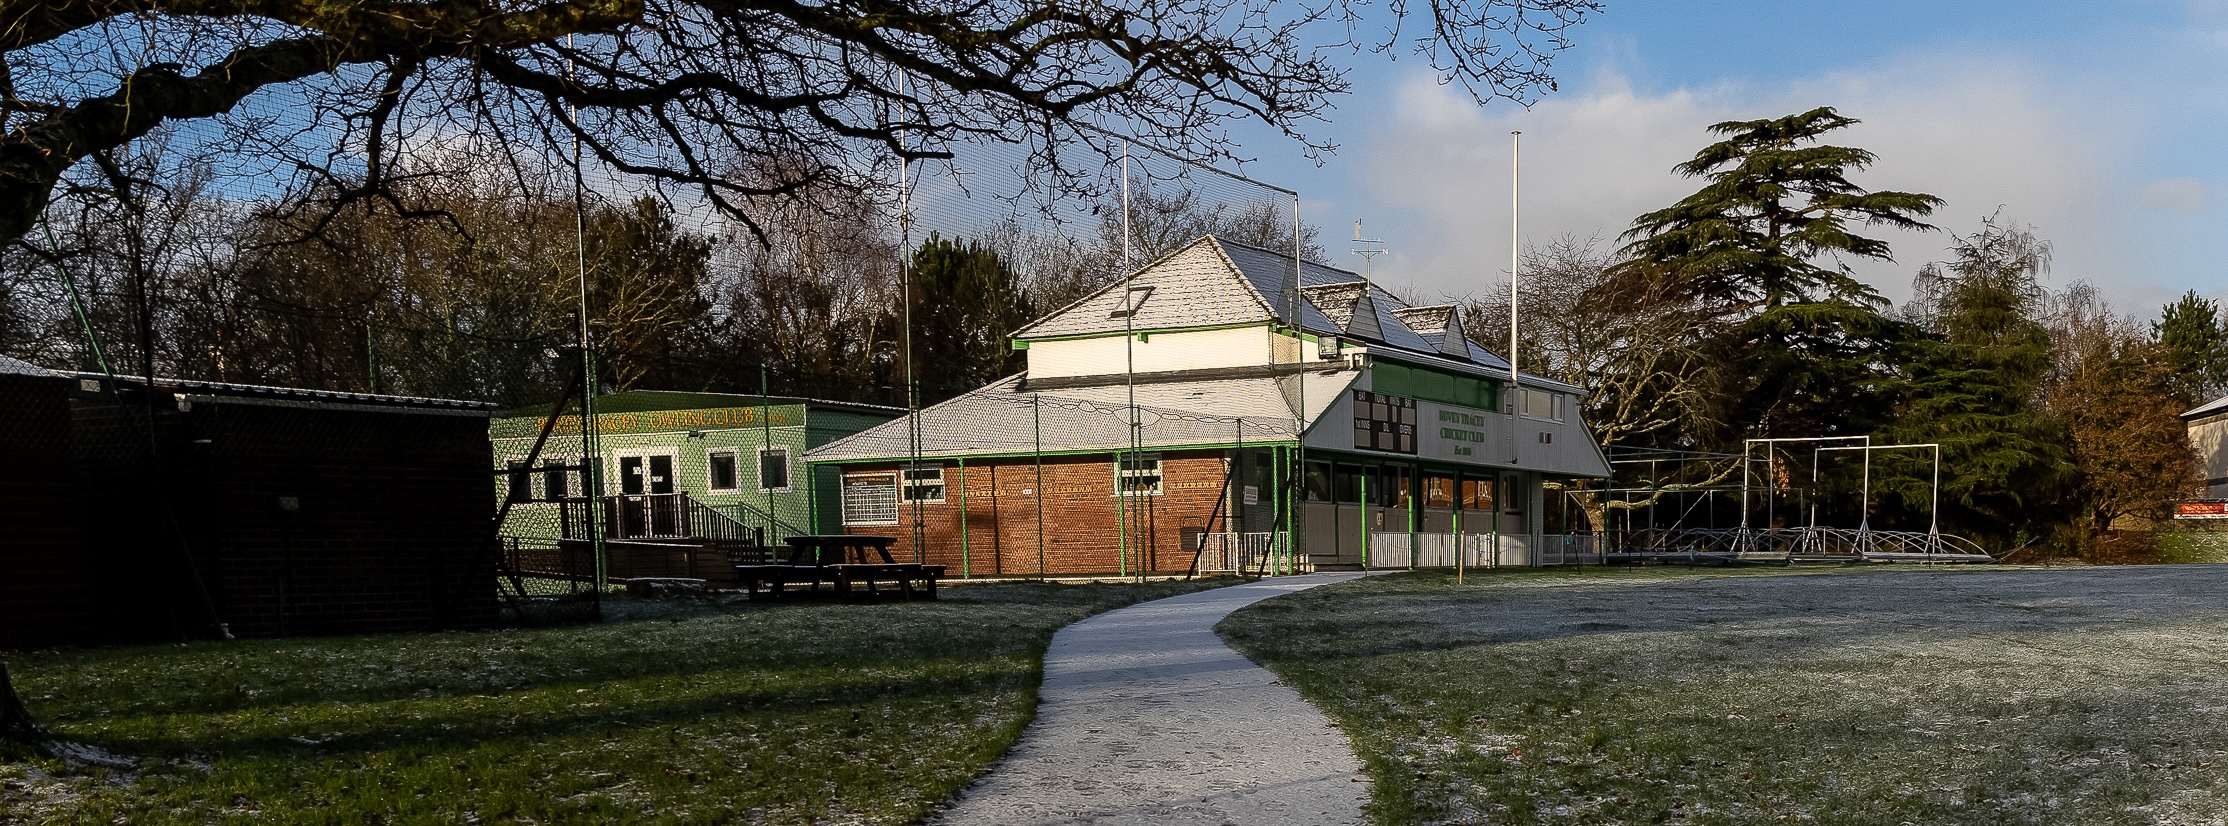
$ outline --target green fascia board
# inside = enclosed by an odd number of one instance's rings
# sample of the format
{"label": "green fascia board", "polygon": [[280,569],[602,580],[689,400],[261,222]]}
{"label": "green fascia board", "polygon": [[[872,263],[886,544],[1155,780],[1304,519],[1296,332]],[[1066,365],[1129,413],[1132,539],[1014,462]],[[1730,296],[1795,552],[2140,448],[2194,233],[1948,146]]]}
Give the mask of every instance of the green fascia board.
{"label": "green fascia board", "polygon": [[[975,453],[940,455],[924,455],[919,458],[923,461],[956,461],[995,458],[1046,457],[1088,455],[1112,455],[1130,452],[1128,447],[1115,448],[1006,452]],[[883,458],[869,457],[828,460],[807,458],[805,463],[816,466],[832,466],[887,463],[905,463],[913,460],[910,456],[901,456]],[[1239,443],[1227,442],[1139,447],[1137,452],[1162,452],[1173,451],[1235,449],[1241,447]],[[1296,446],[1297,442],[1290,440],[1267,440],[1256,442],[1244,442],[1242,447]]]}

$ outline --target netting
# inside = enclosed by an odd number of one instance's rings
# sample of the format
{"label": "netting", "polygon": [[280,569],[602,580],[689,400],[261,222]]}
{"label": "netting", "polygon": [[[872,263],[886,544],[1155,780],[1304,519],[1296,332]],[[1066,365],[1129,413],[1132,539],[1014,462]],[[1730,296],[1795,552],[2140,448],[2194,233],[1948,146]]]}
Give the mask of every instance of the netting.
{"label": "netting", "polygon": [[[637,388],[767,394],[922,409],[1022,370],[1007,334],[1202,236],[1320,259],[1294,193],[1207,168],[1104,132],[1063,146],[993,143],[912,147],[933,156],[902,164],[886,149],[836,157],[786,157],[775,151],[717,159],[744,190],[802,176],[808,184],[725,203],[620,171],[626,159],[570,150],[556,113],[489,98],[465,107],[416,106],[413,90],[382,91],[377,72],[347,68],[314,84],[271,88],[216,118],[163,125],[132,145],[70,168],[34,232],[0,251],[0,353],[73,375],[99,376],[108,389],[71,398],[65,436],[22,436],[69,478],[127,493],[52,508],[53,485],[13,498],[24,507],[72,515],[58,563],[94,591],[112,591],[161,610],[126,625],[178,635],[315,633],[354,626],[301,613],[338,597],[289,567],[314,536],[349,534],[347,518],[306,503],[331,495],[384,508],[385,521],[447,533],[358,543],[372,557],[389,542],[445,551],[402,566],[427,569],[421,611],[393,622],[431,627],[486,621],[482,596],[507,621],[544,622],[595,617],[599,593],[624,578],[698,576],[763,556],[784,537],[840,526],[834,470],[808,470],[805,441],[741,427],[682,434],[660,468],[636,441],[602,436],[595,400]],[[1126,392],[1045,401],[1092,412],[1097,449],[1134,455],[1153,445],[1248,443],[1293,438],[1290,406],[1223,416],[1137,397]],[[178,382],[479,402],[477,446],[446,442],[458,424],[389,399],[357,399],[357,414],[254,420],[233,404],[190,410]],[[197,493],[214,475],[293,466],[302,482],[348,492],[305,496],[278,484],[255,494],[256,531],[276,531],[274,562],[232,563],[231,522]],[[441,488],[420,478],[455,471],[471,456],[474,520],[417,520]],[[48,90],[102,85],[143,67],[117,52],[68,72],[17,81]],[[391,92],[398,106],[376,129],[350,106]],[[255,459],[193,464],[225,442],[262,444]],[[446,443],[442,469],[380,463]],[[549,432],[488,436],[489,419],[550,424]],[[225,578],[267,563],[279,567],[251,587]],[[262,431],[193,436],[201,420]],[[149,20],[126,40],[171,37]],[[1008,410],[989,427],[1023,428],[1024,414]],[[106,376],[157,376],[153,388]],[[650,491],[653,474],[672,481],[672,493]],[[99,439],[85,428],[113,418]]]}

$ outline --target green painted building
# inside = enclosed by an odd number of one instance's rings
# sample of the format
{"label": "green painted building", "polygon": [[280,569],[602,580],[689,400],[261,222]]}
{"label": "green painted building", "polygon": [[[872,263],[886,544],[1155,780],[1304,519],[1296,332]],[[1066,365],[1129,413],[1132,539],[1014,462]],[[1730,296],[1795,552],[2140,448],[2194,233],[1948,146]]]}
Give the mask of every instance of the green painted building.
{"label": "green painted building", "polygon": [[[509,471],[498,479],[496,495],[511,499],[505,537],[580,539],[592,508],[606,539],[658,541],[720,536],[737,530],[764,531],[764,542],[778,544],[785,536],[834,530],[840,521],[834,468],[810,469],[804,461],[805,451],[902,416],[903,409],[789,397],[637,390],[596,398],[593,461],[581,462],[589,444],[578,413],[561,416],[550,426],[545,413],[494,418],[490,428],[496,460]],[[539,457],[527,459],[546,424],[550,435]]]}

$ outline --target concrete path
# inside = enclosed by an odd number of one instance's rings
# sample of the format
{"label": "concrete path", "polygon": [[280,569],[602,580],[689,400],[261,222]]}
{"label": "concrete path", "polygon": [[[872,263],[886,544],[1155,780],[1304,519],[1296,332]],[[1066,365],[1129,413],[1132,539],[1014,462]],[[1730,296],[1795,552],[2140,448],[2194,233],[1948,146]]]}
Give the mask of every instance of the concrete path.
{"label": "concrete path", "polygon": [[1361,807],[1369,789],[1344,733],[1275,676],[1224,645],[1211,629],[1224,616],[1255,601],[1361,576],[1357,574],[1318,574],[1274,579],[1148,602],[1083,620],[1058,632],[1048,649],[1037,717],[1010,754],[931,822],[948,826],[1007,824],[1237,824],[1334,826],[1364,823]]}

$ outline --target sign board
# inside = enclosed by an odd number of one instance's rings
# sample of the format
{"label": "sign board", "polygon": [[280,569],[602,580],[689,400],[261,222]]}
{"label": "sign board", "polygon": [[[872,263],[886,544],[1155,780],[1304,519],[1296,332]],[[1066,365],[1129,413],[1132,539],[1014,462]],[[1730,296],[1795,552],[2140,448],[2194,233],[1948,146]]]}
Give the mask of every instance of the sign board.
{"label": "sign board", "polygon": [[1242,500],[1245,505],[1251,506],[1259,504],[1259,491],[1257,486],[1249,485],[1243,486]]}
{"label": "sign board", "polygon": [[2175,519],[2228,519],[2228,500],[2215,500],[2213,501],[2203,501],[2181,502],[2176,504]]}

